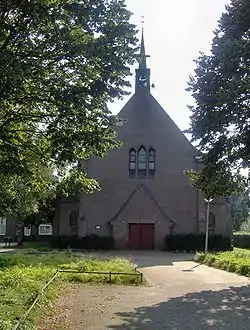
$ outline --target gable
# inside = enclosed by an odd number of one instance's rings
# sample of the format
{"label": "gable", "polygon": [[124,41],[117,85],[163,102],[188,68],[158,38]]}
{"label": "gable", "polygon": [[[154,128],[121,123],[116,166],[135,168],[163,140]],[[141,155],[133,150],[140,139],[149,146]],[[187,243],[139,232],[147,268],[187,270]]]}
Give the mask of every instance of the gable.
{"label": "gable", "polygon": [[148,144],[158,144],[159,140],[165,143],[165,146],[169,145],[171,149],[180,149],[188,155],[193,156],[199,154],[199,152],[190,142],[184,134],[178,127],[152,95],[148,91],[142,90],[134,94],[120,112],[119,112],[117,116],[125,121],[124,125],[118,128],[118,133],[119,139],[123,142],[131,140],[135,135],[141,140],[139,144],[148,139],[144,138],[150,136],[151,142]]}
{"label": "gable", "polygon": [[148,217],[152,220],[155,216],[156,210],[160,216],[172,226],[175,224],[175,221],[172,219],[165,213],[160,204],[154,197],[153,194],[148,187],[144,184],[139,184],[130,194],[127,199],[118,211],[111,220],[110,224],[114,223],[120,216],[129,219],[143,219],[144,217]]}

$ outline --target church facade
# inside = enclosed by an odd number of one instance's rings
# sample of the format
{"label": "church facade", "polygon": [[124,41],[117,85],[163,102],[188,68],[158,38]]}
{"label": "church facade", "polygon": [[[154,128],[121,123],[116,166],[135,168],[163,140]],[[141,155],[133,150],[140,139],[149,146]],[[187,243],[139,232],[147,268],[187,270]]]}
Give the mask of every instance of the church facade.
{"label": "church facade", "polygon": [[[107,156],[101,159],[94,157],[82,164],[88,175],[95,178],[100,183],[101,191],[88,195],[81,193],[74,199],[66,199],[61,202],[57,217],[58,221],[54,230],[58,236],[76,235],[81,238],[89,235],[110,236],[114,238],[115,248],[146,249],[163,249],[166,235],[201,233],[205,233],[205,207],[203,196],[192,186],[183,171],[187,169],[199,169],[198,159],[199,152],[189,141],[150,93],[150,71],[147,67],[143,34],[138,68],[135,76],[136,82],[134,94],[123,108],[118,115],[125,122],[122,126],[117,128],[118,138],[122,143],[122,147],[109,151]],[[227,237],[232,236],[232,225],[229,208],[223,199],[217,199],[210,204],[209,231],[211,235],[217,234]]]}

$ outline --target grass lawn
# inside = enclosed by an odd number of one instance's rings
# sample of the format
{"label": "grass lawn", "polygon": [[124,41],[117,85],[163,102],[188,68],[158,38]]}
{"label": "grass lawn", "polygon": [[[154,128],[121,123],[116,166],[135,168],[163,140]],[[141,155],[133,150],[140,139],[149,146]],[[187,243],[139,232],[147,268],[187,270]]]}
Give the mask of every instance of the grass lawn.
{"label": "grass lawn", "polygon": [[40,251],[53,251],[53,249],[50,244],[49,242],[45,242],[31,241],[24,241],[23,245],[21,246],[17,246],[17,244],[13,246],[10,246],[19,249],[25,250],[29,249],[30,250],[35,250],[33,249]]}
{"label": "grass lawn", "polygon": [[232,251],[216,253],[208,253],[207,255],[198,253],[197,257],[197,261],[219,269],[225,270],[230,272],[234,272],[240,275],[249,276],[250,276],[250,250],[244,249],[236,248]]}
{"label": "grass lawn", "polygon": [[[136,273],[134,266],[125,259],[113,259],[109,260],[87,259],[81,258],[80,253],[75,253],[68,251],[55,251],[44,253],[33,252],[28,250],[20,253],[12,254],[5,253],[0,255],[0,330],[10,330],[16,324],[19,319],[28,309],[34,300],[39,291],[53,275],[57,269],[70,269],[90,271],[117,272],[121,272]],[[25,326],[20,329],[35,329],[34,325],[38,316],[41,314],[43,309],[55,298],[62,287],[68,282],[78,282],[82,283],[89,282],[107,283],[109,279],[109,275],[99,275],[64,273],[60,273],[57,279],[46,289],[44,294],[38,305],[29,316]],[[141,279],[137,276],[124,276],[112,275],[112,283],[119,284],[139,284]]]}

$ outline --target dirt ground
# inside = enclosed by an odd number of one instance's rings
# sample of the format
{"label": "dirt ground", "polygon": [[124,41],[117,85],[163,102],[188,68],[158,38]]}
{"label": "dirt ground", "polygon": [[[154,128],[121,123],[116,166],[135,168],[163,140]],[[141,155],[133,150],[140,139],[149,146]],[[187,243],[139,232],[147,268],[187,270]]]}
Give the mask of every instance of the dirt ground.
{"label": "dirt ground", "polygon": [[[120,330],[124,329],[133,330],[159,330],[163,329],[180,330],[185,329],[190,330],[229,329],[245,330],[250,328],[250,282],[248,278],[194,263],[191,255],[172,254],[164,252],[134,252],[126,257],[136,263],[148,281],[148,286],[133,287],[102,285],[72,285],[68,286],[53,307],[52,316],[43,319],[37,329],[42,330],[76,329],[96,330],[113,329]],[[97,256],[105,258],[114,256],[113,252],[106,255],[94,254],[90,256]],[[90,257],[87,253],[84,257]]]}

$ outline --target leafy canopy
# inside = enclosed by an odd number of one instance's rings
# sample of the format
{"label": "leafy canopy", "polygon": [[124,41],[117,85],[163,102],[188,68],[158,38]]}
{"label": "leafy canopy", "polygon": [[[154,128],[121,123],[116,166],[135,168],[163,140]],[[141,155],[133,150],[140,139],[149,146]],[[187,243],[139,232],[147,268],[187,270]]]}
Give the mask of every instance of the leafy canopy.
{"label": "leafy canopy", "polygon": [[[188,131],[192,136],[192,140],[199,142],[199,148],[204,154],[205,171],[202,175],[203,179],[205,180],[205,172],[212,172],[208,168],[210,163],[212,171],[214,166],[218,169],[221,166],[219,178],[215,178],[215,187],[216,181],[220,180],[221,176],[230,181],[238,181],[232,171],[237,171],[242,168],[250,166],[250,70],[250,2],[247,0],[231,0],[230,5],[226,6],[226,12],[222,14],[221,18],[212,43],[211,55],[206,55],[202,52],[196,62],[195,75],[190,77],[188,91],[190,91],[195,100],[195,106],[190,106],[191,114],[191,126]],[[224,190],[218,189],[218,194],[226,195],[229,191],[226,186]]]}
{"label": "leafy canopy", "polygon": [[226,168],[224,164],[215,164],[209,163],[204,165],[201,171],[196,171],[191,169],[184,172],[188,177],[193,187],[203,192],[204,198],[208,200],[213,199],[217,197],[222,196],[228,197],[234,193],[241,193],[244,191],[245,183],[244,177],[238,173],[232,175],[231,171]]}
{"label": "leafy canopy", "polygon": [[126,8],[124,0],[12,0],[2,0],[0,5],[0,152],[1,184],[4,183],[6,197],[2,196],[2,210],[17,210],[11,203],[13,195],[18,195],[14,181],[22,182],[22,187],[29,185],[32,179],[32,192],[36,193],[35,185],[43,187],[44,182],[37,173],[37,163],[44,169],[51,169],[60,172],[63,193],[69,194],[77,190],[89,191],[97,187],[97,183],[89,178],[83,170],[76,166],[80,158],[87,159],[92,155],[104,156],[107,150],[118,145],[114,129],[119,123],[116,117],[111,114],[107,107],[107,103],[114,98],[120,98],[125,94],[124,87],[129,85],[125,77],[130,74],[129,67],[132,63],[136,49],[135,27],[129,21],[131,14]]}

